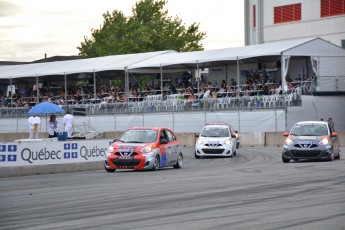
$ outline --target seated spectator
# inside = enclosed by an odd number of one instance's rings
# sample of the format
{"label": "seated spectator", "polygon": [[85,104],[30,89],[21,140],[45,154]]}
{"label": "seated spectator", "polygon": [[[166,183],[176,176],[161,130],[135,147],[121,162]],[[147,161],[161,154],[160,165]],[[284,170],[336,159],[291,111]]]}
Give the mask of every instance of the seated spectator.
{"label": "seated spectator", "polygon": [[184,105],[184,109],[186,110],[190,108],[193,102],[196,98],[196,97],[192,91],[188,99],[186,99]]}

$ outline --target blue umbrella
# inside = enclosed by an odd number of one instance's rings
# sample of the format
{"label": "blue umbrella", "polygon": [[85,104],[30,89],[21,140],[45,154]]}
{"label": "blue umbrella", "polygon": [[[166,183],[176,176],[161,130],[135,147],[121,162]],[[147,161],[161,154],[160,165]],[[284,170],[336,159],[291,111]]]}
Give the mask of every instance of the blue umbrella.
{"label": "blue umbrella", "polygon": [[48,114],[61,113],[65,111],[59,106],[53,103],[47,102],[42,102],[32,107],[28,112],[28,114]]}

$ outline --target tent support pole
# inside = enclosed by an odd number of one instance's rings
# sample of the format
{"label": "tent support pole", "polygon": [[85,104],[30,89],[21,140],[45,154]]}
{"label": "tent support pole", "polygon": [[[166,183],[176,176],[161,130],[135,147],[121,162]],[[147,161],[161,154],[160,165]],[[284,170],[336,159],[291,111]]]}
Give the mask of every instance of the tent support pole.
{"label": "tent support pole", "polygon": [[239,63],[238,56],[237,59],[237,85],[238,95],[240,92],[240,76]]}
{"label": "tent support pole", "polygon": [[162,101],[163,99],[163,76],[162,65],[160,65],[160,71],[161,85],[161,89]]}
{"label": "tent support pole", "polygon": [[[13,106],[13,96],[12,87],[13,89],[12,84],[12,79],[10,75],[10,83],[11,95],[11,99],[10,97],[11,101],[11,106]],[[15,93],[15,92],[14,91],[14,93]]]}
{"label": "tent support pole", "polygon": [[226,69],[225,70],[225,74],[226,74],[225,78],[226,84],[228,81],[228,66],[226,63],[225,67]]}
{"label": "tent support pole", "polygon": [[201,78],[200,74],[199,70],[200,72],[198,61],[197,62],[197,74],[196,78],[197,82],[197,91],[198,95],[197,93],[198,110],[200,106],[199,103],[200,105],[199,100],[200,86],[200,78]]}
{"label": "tent support pole", "polygon": [[129,76],[127,67],[125,67],[125,96],[128,103],[129,93]]}
{"label": "tent support pole", "polygon": [[39,103],[39,86],[38,77],[36,74],[36,91],[37,103]]}
{"label": "tent support pole", "polygon": [[64,101],[64,105],[67,105],[67,77],[65,72],[64,74],[64,87],[65,89],[64,98],[65,96]]}
{"label": "tent support pole", "polygon": [[96,75],[94,70],[93,69],[93,74],[94,88],[93,86],[94,90],[94,98],[95,100],[97,95],[96,92]]}

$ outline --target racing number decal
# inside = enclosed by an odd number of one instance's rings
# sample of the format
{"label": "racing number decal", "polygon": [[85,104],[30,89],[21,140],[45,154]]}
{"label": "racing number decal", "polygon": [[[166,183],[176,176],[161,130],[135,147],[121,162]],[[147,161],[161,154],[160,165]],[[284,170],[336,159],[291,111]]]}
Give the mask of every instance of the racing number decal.
{"label": "racing number decal", "polygon": [[164,146],[160,146],[161,158],[160,167],[164,167],[166,164],[166,150]]}

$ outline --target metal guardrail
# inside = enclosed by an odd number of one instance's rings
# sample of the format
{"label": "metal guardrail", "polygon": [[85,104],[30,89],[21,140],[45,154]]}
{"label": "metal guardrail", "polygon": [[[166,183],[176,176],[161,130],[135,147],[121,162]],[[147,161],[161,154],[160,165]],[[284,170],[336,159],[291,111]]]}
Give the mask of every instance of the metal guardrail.
{"label": "metal guardrail", "polygon": [[[167,112],[201,111],[210,111],[233,110],[243,110],[279,108],[294,106],[301,106],[301,94],[296,90],[288,94],[280,95],[276,94],[272,95],[254,96],[232,97],[218,98],[196,99],[192,100],[186,99],[149,100],[131,102],[88,104],[78,104],[62,106],[65,110],[69,110],[72,114],[84,116],[101,114],[142,113]],[[0,110],[0,118],[28,117],[27,112],[31,109],[28,107],[2,107]]]}

